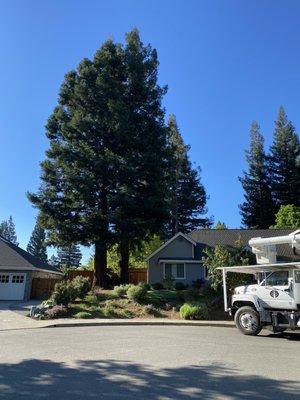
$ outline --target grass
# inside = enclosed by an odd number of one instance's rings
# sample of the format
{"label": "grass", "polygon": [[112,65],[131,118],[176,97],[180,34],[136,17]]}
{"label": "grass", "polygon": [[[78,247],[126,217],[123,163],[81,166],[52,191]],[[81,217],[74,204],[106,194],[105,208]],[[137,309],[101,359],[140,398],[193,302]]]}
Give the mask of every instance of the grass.
{"label": "grass", "polygon": [[[93,293],[88,294],[83,301],[74,303],[69,306],[69,316],[77,318],[81,316],[87,318],[89,314],[91,318],[158,318],[156,317],[178,319],[180,318],[179,310],[181,306],[186,303],[208,304],[216,298],[216,294],[211,293],[201,294],[201,290],[187,289],[182,291],[170,290],[151,290],[147,292],[146,298],[143,302],[143,304],[139,304],[123,296],[118,296],[111,290],[97,290]],[[223,315],[219,312],[218,319],[223,319]],[[214,320],[213,315],[210,315]]]}

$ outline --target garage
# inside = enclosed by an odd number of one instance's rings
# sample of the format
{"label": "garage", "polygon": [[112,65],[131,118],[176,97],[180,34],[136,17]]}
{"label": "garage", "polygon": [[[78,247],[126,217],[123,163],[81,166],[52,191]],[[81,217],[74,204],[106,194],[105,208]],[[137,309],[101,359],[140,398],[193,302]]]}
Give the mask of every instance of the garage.
{"label": "garage", "polygon": [[43,278],[51,283],[55,279],[61,279],[62,273],[55,267],[50,265],[34,256],[28,252],[4,238],[0,235],[0,301],[10,301],[14,300],[23,301],[28,301],[30,297],[33,279],[38,278]]}
{"label": "garage", "polygon": [[26,273],[6,273],[0,272],[0,300],[22,300],[24,299],[26,279]]}

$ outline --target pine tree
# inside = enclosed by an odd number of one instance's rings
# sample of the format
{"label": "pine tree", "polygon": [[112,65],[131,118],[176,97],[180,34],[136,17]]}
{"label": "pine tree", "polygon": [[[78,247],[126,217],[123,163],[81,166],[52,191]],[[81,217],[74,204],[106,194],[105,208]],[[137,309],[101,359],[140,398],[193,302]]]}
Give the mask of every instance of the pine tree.
{"label": "pine tree", "polygon": [[46,236],[45,231],[41,226],[38,219],[37,220],[31,236],[28,244],[27,249],[28,252],[42,260],[42,261],[47,262],[47,255]]}
{"label": "pine tree", "polygon": [[227,225],[223,222],[219,221],[215,224],[214,229],[220,229],[218,230],[224,229],[228,229]]}
{"label": "pine tree", "polygon": [[164,182],[166,135],[164,124],[164,112],[160,102],[165,90],[157,85],[157,70],[158,62],[156,52],[149,46],[143,46],[139,38],[138,32],[135,30],[126,36],[126,46],[117,45],[111,40],[106,41],[92,60],[84,59],[76,70],[67,74],[60,91],[59,102],[46,126],[46,133],[50,143],[46,159],[42,164],[42,184],[38,194],[29,194],[29,198],[40,211],[42,225],[49,233],[49,238],[52,243],[61,246],[77,243],[95,246],[94,283],[105,288],[107,275],[107,249],[116,242],[120,243],[122,258],[122,279],[126,282],[128,274],[128,259],[129,249],[153,231],[159,229],[164,220],[165,197]]}
{"label": "pine tree", "polygon": [[165,176],[167,152],[167,134],[164,121],[164,110],[161,104],[166,88],[159,86],[157,82],[158,68],[158,60],[156,50],[149,45],[144,46],[136,29],[126,35],[126,44],[124,51],[126,78],[126,86],[125,95],[127,107],[126,118],[118,154],[123,161],[119,169],[117,177],[117,189],[113,198],[114,219],[113,223],[119,247],[120,260],[121,282],[128,282],[129,255],[141,242],[159,231],[167,218],[167,205],[165,196],[166,188]]}
{"label": "pine tree", "polygon": [[243,225],[248,228],[254,228],[258,229],[269,228],[274,221],[274,206],[270,186],[270,182],[268,174],[268,170],[267,157],[264,150],[264,139],[260,132],[260,128],[257,122],[254,121],[251,126],[250,135],[250,149],[246,153],[246,158],[248,165],[248,171],[243,173],[244,176],[239,178],[244,190],[244,195],[245,199],[244,203],[240,205],[240,210]]}
{"label": "pine tree", "polygon": [[286,114],[283,107],[280,107],[278,117],[275,123],[275,128],[273,144],[270,149],[270,161],[269,163],[272,186],[272,191],[277,211],[281,205],[291,205],[300,206],[300,178],[299,159],[300,151],[299,138],[291,122],[287,118]]}
{"label": "pine tree", "polygon": [[188,156],[189,147],[184,142],[178,128],[175,116],[171,115],[168,120],[169,146],[170,156],[168,174],[168,197],[170,209],[170,213],[169,222],[166,227],[167,236],[172,236],[180,231],[185,233],[200,227],[206,227],[211,225],[211,221],[203,216],[207,211],[206,207],[207,197],[205,189],[200,180],[200,168],[193,168]]}
{"label": "pine tree", "polygon": [[73,268],[78,268],[80,265],[81,260],[82,256],[80,249],[78,245],[73,244],[71,245],[62,247],[58,249],[57,256],[58,264],[60,267]]}
{"label": "pine tree", "polygon": [[12,217],[11,215],[7,221],[5,220],[1,222],[0,227],[0,235],[4,238],[17,246],[18,246],[17,236],[16,234],[15,225],[13,221]]}

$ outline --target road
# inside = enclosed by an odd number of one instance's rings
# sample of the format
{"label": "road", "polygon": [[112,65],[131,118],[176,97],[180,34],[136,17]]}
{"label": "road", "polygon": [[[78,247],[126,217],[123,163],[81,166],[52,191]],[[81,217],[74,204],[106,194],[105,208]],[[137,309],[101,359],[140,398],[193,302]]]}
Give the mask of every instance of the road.
{"label": "road", "polygon": [[87,327],[32,329],[0,332],[0,400],[53,399],[61,400],[94,399],[152,399],[159,400],[190,399],[254,399],[258,400],[275,399],[283,400],[300,398],[300,333],[281,336],[276,336],[266,332],[257,337],[245,337],[232,328],[149,326],[133,326],[111,327]]}

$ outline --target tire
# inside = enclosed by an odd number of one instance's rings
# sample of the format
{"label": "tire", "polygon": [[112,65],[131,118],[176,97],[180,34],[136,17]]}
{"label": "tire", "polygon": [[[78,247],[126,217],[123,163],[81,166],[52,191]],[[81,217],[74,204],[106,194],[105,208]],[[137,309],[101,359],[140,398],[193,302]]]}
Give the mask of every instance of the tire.
{"label": "tire", "polygon": [[260,320],[259,315],[256,310],[249,306],[245,306],[240,308],[236,311],[234,319],[236,327],[240,330],[239,331],[245,335],[255,336],[255,335],[259,334],[262,329],[262,325],[260,324]]}

